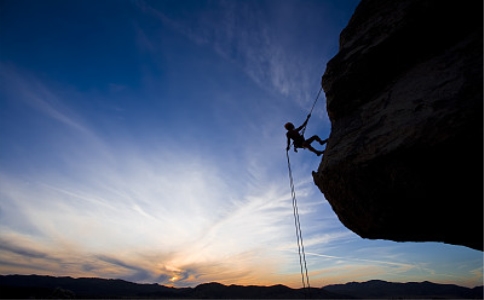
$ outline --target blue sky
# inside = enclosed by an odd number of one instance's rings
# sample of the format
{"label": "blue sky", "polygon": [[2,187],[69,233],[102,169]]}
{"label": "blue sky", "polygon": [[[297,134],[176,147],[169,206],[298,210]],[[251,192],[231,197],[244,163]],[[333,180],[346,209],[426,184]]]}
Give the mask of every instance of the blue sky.
{"label": "blue sky", "polygon": [[[339,33],[345,26],[359,1],[302,0],[242,1],[104,1],[2,0],[0,4],[0,273],[113,278],[178,286],[192,286],[205,282],[216,281],[227,284],[282,284],[299,288],[301,283],[285,151],[284,122],[302,123],[316,97],[327,61],[337,53]],[[404,243],[362,239],[344,227],[312,181],[311,171],[317,169],[320,159],[308,151],[290,151],[310,279],[312,286],[376,279],[403,282],[425,280],[473,287],[482,284],[483,264],[482,252],[463,247],[434,243]],[[306,132],[326,138],[330,130],[323,93],[316,106]]]}

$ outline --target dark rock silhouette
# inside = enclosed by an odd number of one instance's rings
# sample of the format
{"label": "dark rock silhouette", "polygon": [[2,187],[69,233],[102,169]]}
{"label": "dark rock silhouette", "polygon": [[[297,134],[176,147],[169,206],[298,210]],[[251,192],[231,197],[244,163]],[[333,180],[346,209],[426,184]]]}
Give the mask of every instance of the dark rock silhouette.
{"label": "dark rock silhouette", "polygon": [[479,286],[472,289],[455,285],[436,284],[431,282],[413,283],[394,283],[376,280],[360,283],[351,282],[346,284],[330,285],[322,288],[300,289],[292,289],[284,285],[264,286],[249,286],[231,285],[227,286],[219,283],[211,283],[201,284],[193,288],[171,288],[156,284],[138,284],[117,279],[83,278],[59,277],[32,275],[0,275],[0,299],[50,298],[63,299],[75,298],[104,299],[161,299],[165,298],[174,299],[308,299],[337,299],[380,298],[384,299],[395,298],[412,298],[417,299],[428,298],[451,299],[483,299],[483,287]]}
{"label": "dark rock silhouette", "polygon": [[292,289],[284,285],[264,286],[249,286],[231,285],[227,286],[219,283],[209,283],[205,284],[201,284],[194,288],[191,298],[204,299],[302,299],[311,296],[311,298],[324,299],[346,299],[349,297],[339,294],[325,291],[325,290],[313,288],[309,291],[300,289]]}
{"label": "dark rock silhouette", "polygon": [[0,298],[6,299],[11,298],[60,298],[64,299],[69,298],[128,298],[177,298],[184,295],[185,289],[177,289],[155,284],[138,284],[118,279],[83,278],[59,277],[32,275],[12,275],[0,276]]}
{"label": "dark rock silhouette", "polygon": [[350,299],[354,297],[334,293],[317,288],[313,288],[309,291],[305,289],[292,289],[284,285],[264,286],[248,286],[232,285],[228,286],[217,283],[209,283],[201,284],[193,288],[173,288],[155,284],[138,284],[117,279],[83,278],[59,277],[32,275],[10,275],[4,276],[0,275],[0,299],[37,298],[63,298],[118,299],[122,298],[153,299],[169,298],[174,299],[298,299],[310,297],[314,299]]}
{"label": "dark rock silhouette", "polygon": [[451,284],[437,284],[426,281],[419,283],[415,282],[403,283],[388,282],[379,280],[373,280],[366,282],[354,282],[343,284],[325,286],[325,290],[336,293],[343,293],[350,296],[367,299],[388,299],[397,297],[401,299],[457,299],[461,298],[470,299],[482,299],[483,295],[483,288],[482,286],[471,289]]}
{"label": "dark rock silhouette", "polygon": [[329,62],[321,83],[327,96],[327,109],[332,127],[325,153],[317,172],[313,173],[314,180],[343,224],[363,238],[402,241],[434,241],[465,246],[483,251],[483,34],[482,1],[403,0],[399,1],[362,0],[340,36],[340,50]]}

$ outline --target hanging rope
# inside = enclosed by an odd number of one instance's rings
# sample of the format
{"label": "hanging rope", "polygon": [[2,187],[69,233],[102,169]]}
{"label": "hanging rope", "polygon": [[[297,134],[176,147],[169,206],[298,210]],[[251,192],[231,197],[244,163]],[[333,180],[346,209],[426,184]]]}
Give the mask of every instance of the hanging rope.
{"label": "hanging rope", "polygon": [[290,181],[293,209],[297,240],[300,265],[300,269],[303,288],[307,288],[310,292],[310,287],[309,278],[306,260],[302,232],[299,217],[297,202],[293,179],[292,172],[289,155],[288,151],[286,151],[286,155],[288,164],[289,177]]}
{"label": "hanging rope", "polygon": [[[303,288],[306,289],[310,294],[310,285],[308,272],[306,259],[304,246],[302,233],[298,210],[296,194],[295,191],[291,165],[288,151],[286,151],[291,191],[293,210],[297,241],[299,258],[300,266],[301,277]],[[323,89],[322,85],[313,103],[308,116],[308,121]],[[301,135],[303,135],[306,129],[307,124],[301,129]]]}
{"label": "hanging rope", "polygon": [[[317,102],[322,91],[323,88],[322,85],[313,103],[309,113],[308,116],[311,116],[313,110]],[[304,125],[304,127],[301,131],[301,135],[304,135],[306,129],[307,123],[305,127]]]}

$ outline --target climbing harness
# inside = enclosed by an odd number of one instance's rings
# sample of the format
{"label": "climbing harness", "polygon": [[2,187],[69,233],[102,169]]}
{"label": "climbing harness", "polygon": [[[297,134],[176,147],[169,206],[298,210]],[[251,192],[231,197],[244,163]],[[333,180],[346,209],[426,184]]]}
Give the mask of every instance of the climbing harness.
{"label": "climbing harness", "polygon": [[[310,292],[310,285],[308,272],[306,259],[304,246],[302,233],[298,210],[297,201],[295,190],[294,183],[290,161],[289,153],[290,152],[286,151],[290,184],[292,200],[294,219],[298,248],[300,267],[301,277],[303,288]],[[308,121],[322,91],[322,86],[318,93],[316,98],[313,103],[308,116]],[[305,131],[307,124],[301,129],[301,135],[303,135]],[[295,152],[297,152],[295,145],[294,147]]]}

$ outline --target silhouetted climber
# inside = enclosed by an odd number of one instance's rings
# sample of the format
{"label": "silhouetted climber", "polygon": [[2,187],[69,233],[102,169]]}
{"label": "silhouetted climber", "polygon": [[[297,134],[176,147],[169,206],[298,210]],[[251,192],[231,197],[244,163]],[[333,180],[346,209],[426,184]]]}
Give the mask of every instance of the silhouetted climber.
{"label": "silhouetted climber", "polygon": [[301,126],[297,128],[290,122],[287,123],[283,126],[289,131],[286,133],[287,139],[287,145],[286,150],[289,151],[291,143],[291,138],[294,143],[294,151],[297,152],[297,148],[304,148],[309,150],[319,156],[325,152],[323,151],[317,150],[311,146],[311,142],[318,141],[322,145],[326,144],[329,139],[321,140],[319,136],[315,135],[306,140],[303,135],[299,133],[306,126],[308,121],[312,114],[309,114],[304,122]]}

